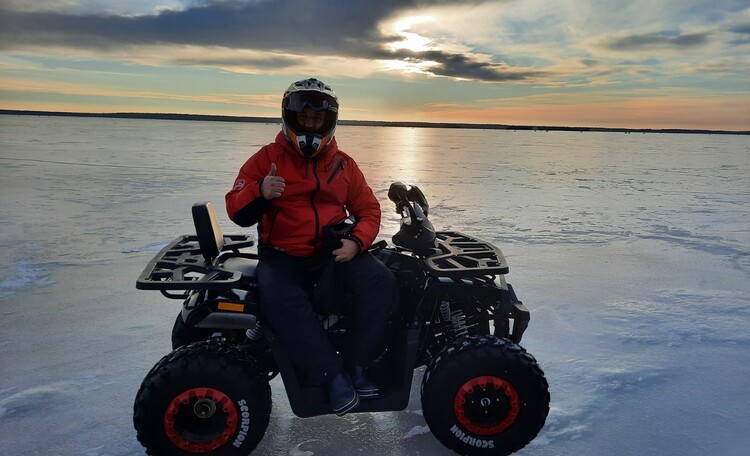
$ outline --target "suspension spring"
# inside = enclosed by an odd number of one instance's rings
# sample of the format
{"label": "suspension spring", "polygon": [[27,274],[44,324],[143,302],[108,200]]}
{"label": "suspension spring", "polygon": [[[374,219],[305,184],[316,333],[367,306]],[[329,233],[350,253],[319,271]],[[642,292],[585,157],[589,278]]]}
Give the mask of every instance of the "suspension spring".
{"label": "suspension spring", "polygon": [[255,321],[255,326],[246,330],[246,338],[251,341],[256,341],[260,340],[263,336],[260,324],[258,321]]}
{"label": "suspension spring", "polygon": [[458,339],[468,335],[468,329],[466,323],[466,317],[461,309],[456,309],[451,312],[451,318],[453,334],[456,339]]}
{"label": "suspension spring", "polygon": [[466,317],[461,309],[451,310],[451,302],[447,300],[442,300],[440,303],[440,310],[442,319],[448,326],[450,332],[454,339],[458,339],[467,335],[468,335],[468,329],[466,323]]}

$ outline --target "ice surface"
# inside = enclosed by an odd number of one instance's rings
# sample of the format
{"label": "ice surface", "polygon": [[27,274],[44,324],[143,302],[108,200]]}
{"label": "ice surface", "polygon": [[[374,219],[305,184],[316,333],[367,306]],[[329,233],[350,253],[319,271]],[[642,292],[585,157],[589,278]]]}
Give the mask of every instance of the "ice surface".
{"label": "ice surface", "polygon": [[[392,180],[419,185],[432,203],[430,217],[437,228],[463,231],[498,244],[510,264],[508,279],[531,312],[531,323],[522,343],[539,361],[549,381],[552,400],[548,422],[536,440],[518,454],[538,456],[583,455],[746,455],[750,442],[750,138],[743,136],[667,135],[339,127],[339,145],[358,160],[383,206],[383,239],[397,230],[398,219],[385,195]],[[190,210],[193,201],[214,201],[226,232],[241,232],[224,215],[223,198],[245,158],[275,136],[279,125],[0,116],[0,455],[122,456],[143,454],[132,426],[132,402],[141,381],[153,364],[170,350],[170,330],[180,302],[134,288],[135,279],[153,254],[179,234],[193,232]],[[420,369],[415,373],[410,404],[406,411],[299,419],[292,414],[279,378],[271,382],[274,404],[269,430],[256,453],[268,455],[450,455],[426,428],[419,400]]]}

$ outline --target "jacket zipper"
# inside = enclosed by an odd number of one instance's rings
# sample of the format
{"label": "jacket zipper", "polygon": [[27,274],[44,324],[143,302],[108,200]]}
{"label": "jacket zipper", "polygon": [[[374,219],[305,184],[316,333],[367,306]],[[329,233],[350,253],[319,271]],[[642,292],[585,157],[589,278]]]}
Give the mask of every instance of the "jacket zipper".
{"label": "jacket zipper", "polygon": [[333,171],[327,181],[327,184],[330,184],[338,173],[340,171],[344,169],[344,162],[341,158],[335,166]]}
{"label": "jacket zipper", "polygon": [[314,177],[316,182],[316,186],[313,192],[312,192],[310,201],[312,210],[313,210],[315,221],[315,228],[313,245],[314,251],[315,256],[318,252],[318,247],[319,219],[319,215],[315,203],[315,197],[320,189],[320,181],[319,177],[317,173],[317,159],[313,158],[311,164],[312,162],[312,169]]}

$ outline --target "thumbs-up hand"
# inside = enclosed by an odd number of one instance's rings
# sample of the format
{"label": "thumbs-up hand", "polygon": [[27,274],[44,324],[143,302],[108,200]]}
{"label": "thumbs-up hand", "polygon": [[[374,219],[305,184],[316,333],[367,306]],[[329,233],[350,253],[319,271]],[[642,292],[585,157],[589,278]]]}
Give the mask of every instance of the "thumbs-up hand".
{"label": "thumbs-up hand", "polygon": [[277,167],[275,163],[272,163],[269,173],[264,178],[261,184],[261,192],[263,197],[268,200],[279,197],[281,195],[285,188],[284,178],[276,175]]}

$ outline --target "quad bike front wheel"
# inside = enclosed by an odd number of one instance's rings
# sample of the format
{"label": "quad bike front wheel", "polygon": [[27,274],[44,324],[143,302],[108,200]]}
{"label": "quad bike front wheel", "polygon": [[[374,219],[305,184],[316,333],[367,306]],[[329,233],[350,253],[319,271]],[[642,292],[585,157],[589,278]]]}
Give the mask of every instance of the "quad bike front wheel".
{"label": "quad bike front wheel", "polygon": [[182,456],[197,454],[208,454],[218,456],[245,456],[255,448],[262,438],[268,425],[271,408],[271,393],[267,378],[259,369],[254,359],[231,346],[205,342],[201,342],[179,348],[160,360],[145,378],[136,397],[134,407],[134,425],[137,432],[137,437],[149,455]]}
{"label": "quad bike front wheel", "polygon": [[424,417],[431,431],[442,444],[461,455],[507,455],[522,449],[536,436],[543,426],[549,411],[550,396],[546,379],[536,360],[521,347],[509,340],[490,336],[471,336],[460,340],[444,349],[429,365],[423,376],[421,397]]}

